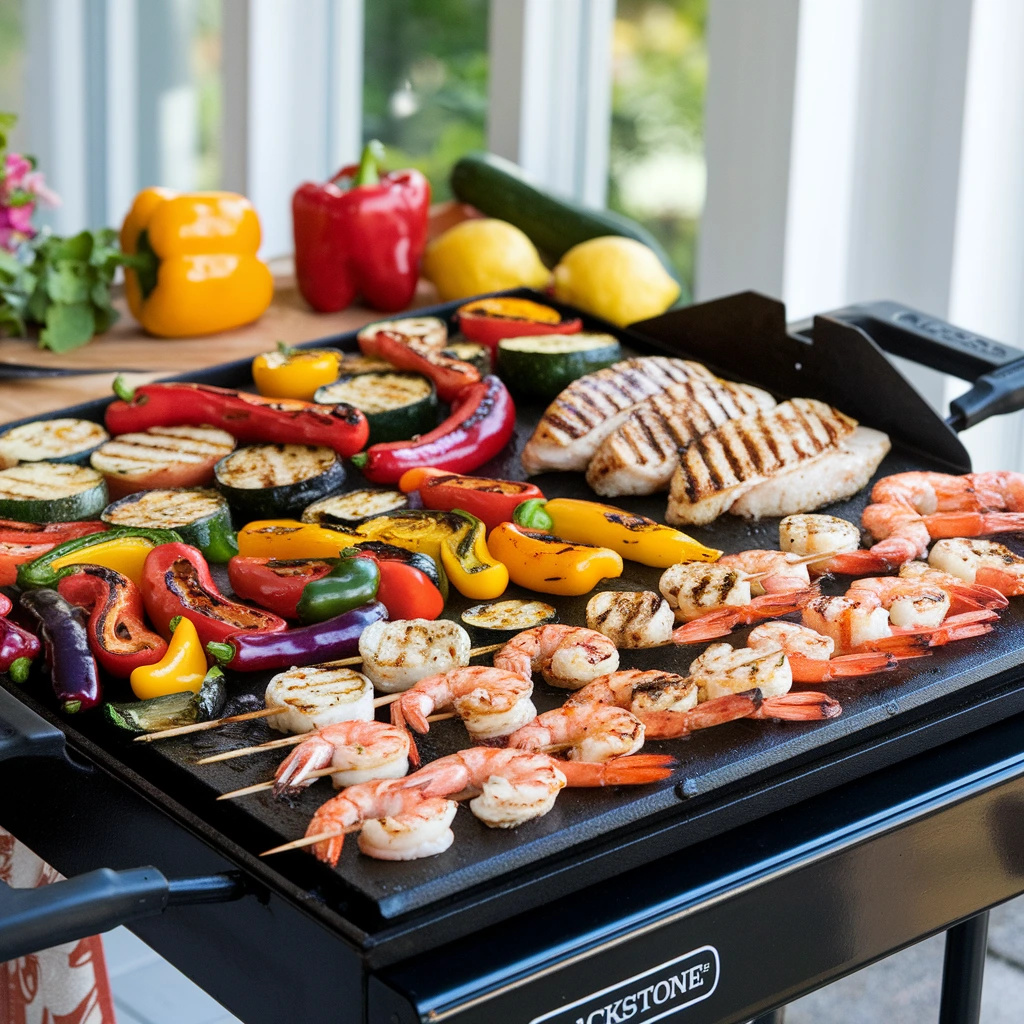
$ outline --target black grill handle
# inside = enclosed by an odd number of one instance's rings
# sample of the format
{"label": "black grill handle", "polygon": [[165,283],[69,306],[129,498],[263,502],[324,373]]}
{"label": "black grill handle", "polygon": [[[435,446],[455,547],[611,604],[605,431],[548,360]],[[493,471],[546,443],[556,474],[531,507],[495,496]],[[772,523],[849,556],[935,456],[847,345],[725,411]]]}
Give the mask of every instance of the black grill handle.
{"label": "black grill handle", "polygon": [[154,866],[117,871],[104,867],[70,879],[31,889],[14,889],[0,882],[0,962],[14,959],[60,944],[74,941],[143,918],[161,914],[168,906],[229,901],[245,895],[247,888],[241,877],[231,874],[208,876],[170,881]]}
{"label": "black grill handle", "polygon": [[6,689],[0,686],[0,762],[15,758],[32,757],[51,757],[61,759],[65,757],[65,735],[60,729],[48,722]]}
{"label": "black grill handle", "polygon": [[860,327],[885,351],[973,383],[973,388],[950,402],[949,424],[957,431],[976,425],[991,416],[1011,413],[1024,408],[1024,351],[954,326],[945,321],[893,301],[879,301],[852,305],[826,315]]}

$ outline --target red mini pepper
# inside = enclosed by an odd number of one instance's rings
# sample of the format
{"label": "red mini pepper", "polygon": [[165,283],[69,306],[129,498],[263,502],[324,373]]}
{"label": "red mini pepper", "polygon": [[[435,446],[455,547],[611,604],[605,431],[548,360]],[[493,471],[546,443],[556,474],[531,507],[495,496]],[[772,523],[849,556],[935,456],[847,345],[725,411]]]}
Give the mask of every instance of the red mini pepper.
{"label": "red mini pepper", "polygon": [[220,640],[239,631],[266,633],[281,631],[287,628],[287,622],[275,614],[233,601],[221,594],[211,576],[207,562],[199,550],[185,543],[171,543],[157,546],[147,555],[143,569],[143,598],[148,616],[159,632],[166,637],[171,637],[171,621],[180,616],[191,619],[203,644]]}
{"label": "red mini pepper", "polygon": [[120,399],[111,403],[105,413],[106,428],[115,435],[162,426],[212,426],[220,428],[243,442],[290,443],[328,446],[346,458],[360,450],[369,438],[369,428],[363,412],[347,404],[321,405],[298,400],[267,398],[237,390],[191,383],[153,383],[130,390],[119,376],[114,382],[114,390]]}
{"label": "red mini pepper", "polygon": [[443,511],[458,509],[468,512],[483,522],[489,532],[502,522],[512,521],[514,511],[518,504],[531,499],[544,500],[542,492],[532,483],[453,474],[436,468],[419,468],[407,471],[400,479],[399,488],[405,493],[417,491],[425,508]]}
{"label": "red mini pepper", "polygon": [[57,587],[58,593],[71,604],[83,608],[90,613],[87,628],[89,646],[99,665],[114,677],[128,678],[136,667],[157,663],[167,651],[167,642],[145,626],[142,594],[132,580],[115,570],[101,566],[85,564],[60,580]]}
{"label": "red mini pepper", "polygon": [[293,195],[292,206],[296,279],[302,296],[318,312],[336,312],[349,306],[359,292],[371,307],[384,311],[404,310],[410,303],[417,287],[420,261],[426,243],[430,192],[428,180],[415,168],[381,174],[377,168],[384,155],[383,146],[375,139],[365,147],[359,165],[345,166],[329,183],[302,183]]}
{"label": "red mini pepper", "polygon": [[361,351],[368,357],[382,359],[400,369],[419,373],[434,382],[439,399],[444,402],[453,402],[467,386],[480,381],[480,374],[476,367],[469,363],[447,355],[416,338],[411,338],[384,329],[371,335],[364,331],[360,333],[358,340]]}
{"label": "red mini pepper", "polygon": [[454,473],[471,472],[497,455],[511,439],[515,426],[515,405],[505,385],[496,376],[490,375],[480,382],[464,389],[452,404],[451,415],[434,430],[413,441],[376,444],[351,459],[370,482],[395,484],[409,469],[431,467]]}
{"label": "red mini pepper", "polygon": [[33,561],[64,541],[107,530],[107,524],[98,521],[40,524],[0,519],[0,586],[7,586],[16,584],[18,565]]}
{"label": "red mini pepper", "polygon": [[474,300],[456,310],[460,329],[465,337],[480,344],[487,345],[495,354],[500,340],[517,337],[556,334],[561,335],[579,333],[582,329],[582,321],[579,317],[564,321],[556,309],[525,299],[504,296]]}
{"label": "red mini pepper", "polygon": [[27,679],[31,663],[41,651],[41,644],[36,637],[7,619],[7,615],[13,608],[12,602],[5,594],[0,594],[0,672],[9,673],[13,682],[21,684]]}

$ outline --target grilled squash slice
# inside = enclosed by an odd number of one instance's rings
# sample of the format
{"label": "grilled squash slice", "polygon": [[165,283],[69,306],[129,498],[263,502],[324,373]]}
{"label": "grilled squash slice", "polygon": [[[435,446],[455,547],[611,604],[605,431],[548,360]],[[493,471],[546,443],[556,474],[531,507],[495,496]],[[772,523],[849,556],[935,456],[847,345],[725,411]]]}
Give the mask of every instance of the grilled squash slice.
{"label": "grilled squash slice", "polygon": [[72,521],[92,519],[106,506],[108,499],[107,486],[102,476],[93,469],[68,463],[30,462],[0,471],[0,519],[39,523]]}
{"label": "grilled squash slice", "polygon": [[341,377],[335,382],[318,389],[315,395],[315,402],[323,404],[347,403],[361,410],[366,417],[370,427],[369,444],[373,444],[408,439],[431,430],[436,426],[438,405],[435,387],[426,377],[416,373],[389,371],[385,372],[370,372]]}

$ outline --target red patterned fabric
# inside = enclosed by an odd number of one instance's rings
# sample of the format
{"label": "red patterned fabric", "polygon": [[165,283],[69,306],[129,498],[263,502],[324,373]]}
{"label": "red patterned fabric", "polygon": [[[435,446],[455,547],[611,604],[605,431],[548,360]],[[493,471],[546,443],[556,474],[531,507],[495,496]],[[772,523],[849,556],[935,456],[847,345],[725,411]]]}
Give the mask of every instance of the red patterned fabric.
{"label": "red patterned fabric", "polygon": [[[0,1024],[116,1024],[101,938],[94,936],[46,950],[0,965]],[[33,887],[60,880],[62,876],[4,830],[0,828],[0,878],[15,888]]]}

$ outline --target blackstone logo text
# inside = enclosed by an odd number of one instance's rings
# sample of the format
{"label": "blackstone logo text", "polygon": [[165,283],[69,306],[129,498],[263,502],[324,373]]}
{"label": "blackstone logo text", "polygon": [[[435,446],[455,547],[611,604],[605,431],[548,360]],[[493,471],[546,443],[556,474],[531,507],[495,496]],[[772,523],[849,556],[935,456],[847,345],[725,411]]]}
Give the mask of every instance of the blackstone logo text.
{"label": "blackstone logo text", "polygon": [[719,958],[717,950],[711,946],[704,946],[579,1000],[569,1005],[534,1019],[530,1024],[632,1024],[652,1024],[709,997],[717,987],[719,975]]}

